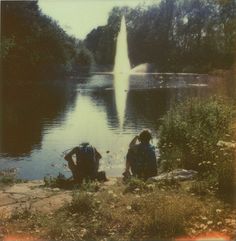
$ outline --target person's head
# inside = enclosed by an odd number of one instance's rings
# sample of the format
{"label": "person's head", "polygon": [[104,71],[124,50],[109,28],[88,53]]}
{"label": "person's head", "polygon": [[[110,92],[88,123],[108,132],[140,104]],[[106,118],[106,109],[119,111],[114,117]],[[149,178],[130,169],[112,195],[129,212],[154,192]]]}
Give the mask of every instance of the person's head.
{"label": "person's head", "polygon": [[139,141],[142,143],[149,143],[149,142],[152,138],[151,131],[147,129],[144,129],[139,135]]}

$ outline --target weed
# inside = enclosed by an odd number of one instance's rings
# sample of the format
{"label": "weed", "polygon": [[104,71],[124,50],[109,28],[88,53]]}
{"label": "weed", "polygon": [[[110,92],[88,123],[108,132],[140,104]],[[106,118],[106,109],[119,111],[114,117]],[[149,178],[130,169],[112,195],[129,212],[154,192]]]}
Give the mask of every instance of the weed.
{"label": "weed", "polygon": [[150,190],[150,189],[147,183],[145,183],[142,179],[138,179],[138,178],[133,177],[131,178],[127,181],[126,189],[125,187],[124,193],[129,193],[129,192],[133,193],[142,192]]}
{"label": "weed", "polygon": [[73,213],[77,213],[86,214],[92,212],[93,208],[95,207],[95,203],[92,197],[88,193],[84,192],[74,192],[72,198],[72,200],[69,206],[69,210]]}
{"label": "weed", "polygon": [[79,187],[81,191],[93,192],[97,192],[99,190],[99,186],[100,186],[98,182],[96,181],[83,181],[83,183],[79,186],[81,187]]}
{"label": "weed", "polygon": [[1,177],[0,178],[0,184],[7,185],[11,185],[17,183],[23,183],[27,182],[27,180],[19,179],[14,176],[3,176]]}
{"label": "weed", "polygon": [[185,222],[189,216],[194,214],[199,204],[197,201],[190,197],[178,195],[171,195],[168,197],[160,195],[155,195],[148,200],[141,200],[142,204],[137,203],[136,206],[141,207],[142,215],[136,221],[132,229],[131,233],[132,237],[138,237],[138,235],[146,235],[151,238],[156,239],[165,238],[169,238],[185,232]]}

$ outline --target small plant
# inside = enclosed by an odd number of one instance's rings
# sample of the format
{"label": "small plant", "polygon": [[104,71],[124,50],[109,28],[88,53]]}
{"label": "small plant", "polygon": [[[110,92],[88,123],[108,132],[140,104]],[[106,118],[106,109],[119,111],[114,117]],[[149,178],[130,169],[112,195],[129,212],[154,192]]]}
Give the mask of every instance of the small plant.
{"label": "small plant", "polygon": [[30,209],[30,207],[25,207],[18,209],[14,210],[14,211],[11,216],[12,221],[13,220],[18,219],[29,219],[33,215]]}
{"label": "small plant", "polygon": [[79,189],[82,191],[93,192],[97,192],[99,189],[99,183],[96,181],[85,181],[80,185]]}
{"label": "small plant", "polygon": [[0,184],[9,185],[11,185],[17,183],[23,183],[27,182],[27,180],[19,179],[14,176],[2,176],[4,177],[0,177]]}
{"label": "small plant", "polygon": [[148,239],[153,240],[164,240],[169,239],[178,235],[185,233],[185,222],[190,217],[188,216],[194,215],[199,204],[194,198],[183,195],[171,194],[164,196],[157,194],[151,198],[143,200],[135,204],[134,207],[141,213],[140,218],[136,220],[134,224],[131,232],[132,238],[139,237],[137,236],[147,235]]}
{"label": "small plant", "polygon": [[160,189],[168,190],[170,189],[174,189],[176,190],[180,188],[180,184],[178,180],[171,178],[173,179],[168,179],[160,180],[156,182],[156,186]]}
{"label": "small plant", "polygon": [[15,183],[15,177],[11,176],[3,176],[0,180],[1,183],[4,184],[8,185],[11,184]]}
{"label": "small plant", "polygon": [[69,210],[73,213],[77,213],[86,214],[91,212],[95,206],[95,203],[92,197],[88,193],[84,192],[74,192],[72,198],[72,200],[69,206]]}
{"label": "small plant", "polygon": [[53,176],[45,177],[44,178],[44,183],[46,187],[57,188],[71,189],[74,188],[75,182],[74,184],[73,180],[66,179],[66,178],[63,174],[59,173],[57,177],[51,177]]}
{"label": "small plant", "polygon": [[130,193],[128,192],[134,193],[146,191],[150,190],[150,188],[148,188],[148,184],[143,181],[142,179],[138,179],[138,178],[133,177],[131,178],[130,178],[124,191],[124,193]]}
{"label": "small plant", "polygon": [[198,195],[202,195],[201,196],[205,195],[209,193],[209,185],[207,181],[202,181],[198,180],[200,181],[193,182],[190,187],[189,190],[189,191]]}

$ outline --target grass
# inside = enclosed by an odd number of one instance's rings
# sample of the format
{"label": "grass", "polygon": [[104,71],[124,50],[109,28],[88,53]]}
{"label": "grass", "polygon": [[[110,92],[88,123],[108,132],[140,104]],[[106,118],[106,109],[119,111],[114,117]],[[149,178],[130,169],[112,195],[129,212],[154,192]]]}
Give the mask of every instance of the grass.
{"label": "grass", "polygon": [[8,175],[0,177],[0,185],[12,185],[16,183],[24,183],[28,181],[26,180],[21,179],[14,177],[16,176],[6,176]]}
{"label": "grass", "polygon": [[185,234],[185,223],[189,217],[195,214],[200,206],[199,201],[193,198],[188,196],[169,193],[167,197],[164,193],[160,195],[156,192],[150,199],[146,200],[141,200],[138,202],[142,202],[141,209],[141,218],[136,221],[132,229],[132,235],[135,239],[140,235],[150,237],[153,239],[169,239],[176,236],[181,234]]}
{"label": "grass", "polygon": [[99,190],[100,183],[96,181],[83,181],[83,183],[81,184],[76,183],[74,180],[70,179],[66,179],[66,178],[63,174],[59,173],[57,177],[51,177],[53,176],[45,177],[44,178],[44,185],[47,187],[53,188],[57,188],[73,190],[73,189],[75,190],[79,189],[83,191],[95,192]]}
{"label": "grass", "polygon": [[225,228],[233,236],[233,229],[226,225],[225,220],[236,218],[236,211],[233,211],[232,207],[221,202],[213,195],[208,193],[200,196],[192,189],[193,181],[181,183],[178,189],[171,185],[165,188],[163,183],[152,183],[152,188],[146,188],[151,183],[145,183],[139,180],[132,180],[127,184],[123,184],[120,180],[116,185],[106,188],[101,187],[99,191],[95,192],[76,190],[73,192],[72,201],[54,213],[44,214],[34,213],[28,209],[18,215],[15,214],[13,218],[6,223],[6,227],[13,232],[20,229],[20,231],[26,233],[28,232],[44,240],[152,240],[167,240],[184,235],[195,235],[212,230],[217,231],[221,231]]}
{"label": "grass", "polygon": [[87,192],[74,192],[72,198],[72,200],[68,207],[68,210],[70,210],[72,214],[73,213],[87,214],[93,211],[94,207],[95,207],[95,203],[93,199],[91,198],[91,194],[90,194]]}

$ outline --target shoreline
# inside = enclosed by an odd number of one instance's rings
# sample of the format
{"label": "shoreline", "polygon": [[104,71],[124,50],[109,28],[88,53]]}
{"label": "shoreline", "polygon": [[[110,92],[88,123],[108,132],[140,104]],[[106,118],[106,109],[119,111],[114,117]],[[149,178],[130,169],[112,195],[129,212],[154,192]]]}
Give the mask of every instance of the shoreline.
{"label": "shoreline", "polygon": [[[104,238],[119,240],[133,240],[130,236],[129,230],[133,228],[135,233],[138,229],[132,222],[143,222],[151,214],[148,210],[154,203],[158,202],[158,206],[165,212],[168,212],[164,214],[171,217],[166,219],[158,214],[159,222],[168,222],[164,225],[179,225],[179,223],[169,223],[175,216],[178,221],[178,215],[183,215],[185,221],[181,224],[185,230],[178,234],[170,230],[171,239],[177,240],[179,236],[189,238],[216,232],[226,236],[234,240],[236,237],[236,209],[229,205],[223,202],[212,193],[210,191],[206,194],[196,193],[193,188],[198,182],[193,180],[173,183],[169,182],[161,182],[145,183],[138,181],[124,184],[120,178],[113,178],[109,177],[109,181],[102,183],[91,183],[82,187],[79,189],[69,190],[58,188],[45,187],[43,180],[36,180],[23,183],[18,183],[10,185],[0,186],[0,216],[2,220],[0,223],[0,237],[6,240],[9,235],[29,235],[35,238],[29,240],[58,240],[59,236],[50,236],[51,225],[68,225],[59,218],[61,214],[64,218],[68,219],[72,226],[81,225],[89,232],[93,232],[96,224],[89,221],[93,219],[91,216],[102,219],[102,228],[111,230],[110,225],[116,225],[112,232],[105,231],[103,235],[94,234],[92,240],[104,240]],[[92,213],[86,213],[87,206],[90,202],[94,204]],[[139,239],[146,240],[149,234],[149,230],[148,233],[140,234]],[[65,211],[72,205],[76,205],[78,211]],[[111,215],[111,221],[103,220],[103,215]],[[38,218],[45,220],[46,226],[41,223],[37,225]],[[83,215],[79,220],[72,218],[77,216],[77,212],[83,212],[78,216]],[[91,240],[84,235],[81,240]],[[76,231],[81,235],[81,228]],[[193,212],[193,216],[189,216],[189,212]],[[31,225],[36,225],[36,228],[32,229]],[[62,240],[69,239],[66,235]],[[97,212],[103,212],[97,217]],[[144,222],[154,222],[148,219]],[[84,201],[77,198],[85,198]],[[153,225],[147,223],[141,225]],[[75,193],[77,197],[75,204]],[[217,216],[213,217],[217,211]],[[134,232],[134,237],[138,238]],[[78,241],[78,237],[73,239]],[[82,218],[84,214],[86,219]],[[144,209],[144,213],[140,212]],[[130,223],[129,219],[133,221]]]}

